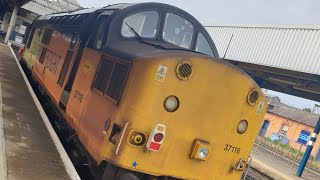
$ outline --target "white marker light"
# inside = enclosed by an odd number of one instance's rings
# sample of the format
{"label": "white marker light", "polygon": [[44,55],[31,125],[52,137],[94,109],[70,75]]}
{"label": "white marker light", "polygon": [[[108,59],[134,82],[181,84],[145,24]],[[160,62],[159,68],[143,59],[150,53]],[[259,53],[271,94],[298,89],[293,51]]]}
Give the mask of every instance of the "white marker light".
{"label": "white marker light", "polygon": [[170,96],[168,97],[167,97],[164,103],[165,109],[169,112],[173,112],[177,110],[179,106],[179,101],[177,97],[175,96]]}

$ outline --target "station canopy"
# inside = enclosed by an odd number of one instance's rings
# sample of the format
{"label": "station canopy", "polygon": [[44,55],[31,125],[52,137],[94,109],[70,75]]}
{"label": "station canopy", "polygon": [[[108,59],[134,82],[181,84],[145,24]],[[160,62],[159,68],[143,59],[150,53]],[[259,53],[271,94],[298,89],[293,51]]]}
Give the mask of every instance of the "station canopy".
{"label": "station canopy", "polygon": [[76,1],[78,0],[31,0],[27,3],[25,4],[20,8],[27,10],[36,14],[41,15],[56,13],[61,12],[72,11],[84,8]]}

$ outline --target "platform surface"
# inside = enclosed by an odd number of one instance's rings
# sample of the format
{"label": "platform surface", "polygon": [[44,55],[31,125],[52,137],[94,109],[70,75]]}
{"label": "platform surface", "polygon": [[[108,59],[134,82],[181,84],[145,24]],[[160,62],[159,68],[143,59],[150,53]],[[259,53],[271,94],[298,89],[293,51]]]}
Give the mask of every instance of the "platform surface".
{"label": "platform surface", "polygon": [[0,44],[0,149],[0,179],[17,180],[52,179],[57,180],[72,179],[68,170],[44,122],[39,110],[36,105],[29,91],[26,83],[22,75],[9,47],[2,44]]}

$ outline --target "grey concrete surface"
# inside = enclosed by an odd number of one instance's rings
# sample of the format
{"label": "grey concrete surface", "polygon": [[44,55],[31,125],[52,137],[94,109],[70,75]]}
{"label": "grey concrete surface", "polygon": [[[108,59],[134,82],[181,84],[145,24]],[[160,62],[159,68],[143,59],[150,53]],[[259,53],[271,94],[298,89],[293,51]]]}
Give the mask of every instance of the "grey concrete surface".
{"label": "grey concrete surface", "polygon": [[[5,164],[1,162],[2,166],[0,172],[0,179],[3,179],[6,173],[8,179],[18,180],[51,179],[58,180],[71,179],[64,166],[64,164],[50,135],[30,94],[9,47],[0,44],[0,72],[1,94],[2,102],[2,119],[0,115],[0,120],[3,124],[4,144],[0,143],[6,148],[4,153],[0,148],[0,160],[6,159]],[[4,172],[4,168],[6,165],[6,172]]]}

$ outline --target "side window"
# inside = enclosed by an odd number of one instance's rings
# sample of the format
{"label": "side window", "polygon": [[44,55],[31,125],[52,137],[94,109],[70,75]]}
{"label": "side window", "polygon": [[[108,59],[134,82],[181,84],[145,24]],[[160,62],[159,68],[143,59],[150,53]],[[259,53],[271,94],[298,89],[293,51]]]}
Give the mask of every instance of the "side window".
{"label": "side window", "polygon": [[68,51],[65,58],[60,74],[58,80],[57,85],[58,83],[61,88],[65,80],[68,69],[70,65],[71,60],[73,53],[73,51],[69,50]]}
{"label": "side window", "polygon": [[98,68],[95,80],[92,87],[102,94],[107,96],[112,99],[115,103],[119,103],[121,95],[126,81],[129,70],[129,64],[113,61],[106,58],[103,58]]}
{"label": "side window", "polygon": [[190,49],[192,43],[192,39],[194,30],[194,28],[193,24],[184,18],[181,17],[175,14],[169,13],[167,13],[165,21],[164,29],[163,34],[163,39],[168,42],[172,44],[176,45],[180,47]]}
{"label": "side window", "polygon": [[53,29],[46,29],[43,36],[42,43],[48,45],[51,39],[53,33]]}
{"label": "side window", "polygon": [[28,50],[30,48],[33,38],[36,28],[34,27],[33,27],[29,36],[27,46]]}
{"label": "side window", "polygon": [[205,37],[202,33],[199,33],[197,37],[196,49],[194,49],[198,52],[202,52],[200,53],[206,54],[212,57],[214,56],[214,54],[209,43]]}
{"label": "side window", "polygon": [[104,35],[106,32],[105,33],[106,25],[106,19],[108,18],[104,17],[101,17],[99,21],[99,23],[96,33],[93,43],[93,48],[98,49],[100,49],[102,46],[103,39]]}
{"label": "side window", "polygon": [[39,60],[40,63],[43,64],[46,53],[47,49],[44,47],[43,46]]}
{"label": "side window", "polygon": [[136,31],[139,36],[146,38],[152,38],[156,37],[159,18],[159,13],[156,11],[143,11],[145,12],[141,12],[137,13],[125,18],[122,25],[121,34],[125,37],[136,37],[130,28],[131,27]]}

